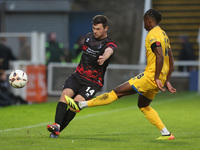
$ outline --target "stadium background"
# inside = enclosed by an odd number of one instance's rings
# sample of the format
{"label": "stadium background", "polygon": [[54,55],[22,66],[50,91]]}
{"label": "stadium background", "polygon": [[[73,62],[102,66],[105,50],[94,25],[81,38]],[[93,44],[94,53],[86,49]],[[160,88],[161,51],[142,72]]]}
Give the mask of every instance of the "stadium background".
{"label": "stadium background", "polygon": [[[142,48],[144,35],[142,21],[142,17],[145,10],[147,8],[145,4],[151,2],[151,0],[45,0],[0,0],[0,37],[6,37],[8,44],[17,56],[19,53],[19,37],[26,37],[31,46],[31,59],[27,61],[19,60],[11,63],[12,68],[6,72],[9,74],[12,69],[19,68],[26,71],[29,77],[29,83],[25,88],[14,90],[17,94],[27,94],[31,97],[33,102],[46,101],[45,103],[34,103],[30,105],[16,105],[0,108],[0,148],[4,150],[27,150],[44,149],[53,150],[57,149],[86,150],[130,150],[155,150],[159,149],[166,150],[187,150],[200,149],[199,141],[200,133],[199,128],[200,124],[199,119],[200,114],[199,112],[200,96],[197,92],[197,82],[198,46],[197,41],[198,29],[200,25],[200,0],[152,0],[151,7],[159,10],[163,16],[161,27],[166,31],[170,38],[175,60],[176,60],[173,75],[171,82],[177,89],[177,93],[161,92],[155,98],[151,105],[157,111],[167,127],[175,136],[175,140],[171,141],[159,141],[155,139],[160,135],[159,131],[144,118],[144,116],[137,107],[137,101],[138,95],[127,96],[109,105],[98,107],[89,108],[78,113],[76,117],[62,133],[58,139],[53,139],[49,138],[49,133],[46,129],[47,124],[54,123],[55,110],[63,82],[67,76],[73,72],[77,64],[68,63],[63,65],[58,63],[49,65],[49,75],[48,86],[50,85],[48,96],[44,98],[38,99],[38,96],[42,93],[47,93],[46,85],[41,80],[46,82],[44,59],[45,53],[45,43],[47,35],[50,31],[55,31],[57,35],[58,41],[62,42],[67,53],[78,35],[91,31],[91,19],[96,14],[104,14],[110,18],[110,27],[109,34],[118,44],[118,49],[113,58],[106,77],[107,81],[102,92],[109,90],[115,86],[120,84],[144,69],[145,63],[141,53],[146,51]],[[194,45],[196,61],[178,61],[178,56],[180,49],[178,38],[182,34],[188,34],[190,37],[190,42]],[[190,65],[195,66],[193,72],[181,72],[177,70],[180,65],[186,66]],[[35,87],[32,91],[27,91],[26,88]]]}
{"label": "stadium background", "polygon": [[[53,0],[6,0],[4,1],[0,1],[0,33],[30,33],[35,32],[47,34],[52,31],[56,33],[58,41],[63,43],[65,48],[66,52],[70,52],[78,36],[84,35],[91,30],[91,20],[94,15],[99,14],[104,14],[109,18],[110,22],[109,36],[118,43],[118,48],[111,62],[113,64],[119,64],[118,66],[114,65],[108,70],[106,87],[102,90],[106,91],[110,90],[117,85],[122,83],[143,70],[143,66],[137,66],[140,65],[146,65],[144,64],[139,64],[140,58],[141,43],[143,28],[142,20],[145,4],[149,0],[123,0],[125,1],[117,0]],[[181,48],[178,39],[181,34],[186,34],[190,37],[190,41],[193,45],[195,52],[196,60],[198,60],[199,46],[197,42],[198,32],[200,25],[199,16],[200,18],[200,0],[190,0],[192,1],[180,0],[173,1],[167,0],[152,0],[151,7],[161,12],[163,16],[160,26],[166,31],[171,41],[171,44],[175,60],[177,61]],[[179,91],[187,91],[191,90],[197,91],[197,62],[192,63],[195,67],[194,72],[178,72],[177,68],[180,65],[188,65],[190,62],[177,63],[175,70],[176,74],[172,77],[172,82]],[[69,63],[67,68],[60,64],[54,64],[50,69],[52,73],[47,76],[49,77],[47,84],[51,84],[51,90],[49,91],[60,91],[65,78],[74,71],[75,66]],[[18,55],[19,51],[18,47],[18,43],[16,39],[9,37],[8,42],[9,46],[12,47],[14,54]],[[58,96],[59,92],[54,93],[49,92],[47,101],[56,100],[58,98],[51,95]],[[29,61],[31,65],[38,64],[33,59]],[[30,36],[28,42],[32,42]],[[21,93],[18,89],[17,93]],[[13,62],[14,65],[17,62]]]}

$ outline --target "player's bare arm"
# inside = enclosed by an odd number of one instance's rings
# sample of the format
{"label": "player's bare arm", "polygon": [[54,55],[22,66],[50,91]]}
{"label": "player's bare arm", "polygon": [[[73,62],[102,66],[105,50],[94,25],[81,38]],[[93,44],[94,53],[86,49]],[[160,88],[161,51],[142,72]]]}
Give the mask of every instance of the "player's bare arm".
{"label": "player's bare arm", "polygon": [[166,86],[168,91],[172,93],[176,93],[176,89],[172,87],[169,81],[170,78],[173,70],[174,62],[173,55],[170,47],[168,52],[169,58],[169,71],[167,77],[167,79],[165,83]]}
{"label": "player's bare arm", "polygon": [[103,65],[103,64],[113,53],[114,52],[112,48],[111,47],[107,47],[109,48],[106,48],[104,53],[102,54],[104,55],[100,55],[98,60],[96,61],[100,64],[98,65]]}
{"label": "player's bare arm", "polygon": [[164,87],[163,89],[163,84],[162,83],[159,79],[159,76],[161,72],[163,64],[164,59],[163,54],[162,47],[156,47],[154,50],[154,52],[156,56],[156,68],[155,75],[154,79],[158,87],[161,91],[165,91]]}

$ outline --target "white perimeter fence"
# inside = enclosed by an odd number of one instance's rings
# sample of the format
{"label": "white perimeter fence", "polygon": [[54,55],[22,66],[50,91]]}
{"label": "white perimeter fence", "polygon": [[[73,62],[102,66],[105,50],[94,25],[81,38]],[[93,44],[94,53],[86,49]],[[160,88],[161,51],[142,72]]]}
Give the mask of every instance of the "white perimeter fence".
{"label": "white perimeter fence", "polygon": [[[101,91],[102,92],[107,92],[126,81],[144,71],[146,65],[128,65],[114,64],[110,64],[105,75],[104,85]],[[65,64],[55,63],[50,63],[48,67],[48,94],[53,95],[59,95],[61,94],[62,86],[66,79],[67,78],[75,71],[77,64],[69,63]],[[183,68],[189,67],[193,67],[193,70],[199,70],[199,61],[175,61],[174,68],[171,78],[174,79],[174,83],[180,85],[174,85],[175,87],[177,86],[188,86],[188,84],[185,84],[181,79],[184,79],[183,78],[189,82],[190,72],[184,71],[182,72],[178,71],[178,67],[183,66]],[[198,84],[200,84],[200,79],[198,79]],[[200,94],[200,89],[198,89],[198,90]],[[179,83],[176,82],[180,80]],[[182,69],[185,70],[187,69]]]}
{"label": "white perimeter fence", "polygon": [[[101,92],[106,92],[111,90],[115,87],[119,85],[140,73],[145,70],[145,65],[126,65],[114,64],[110,64],[107,71],[105,75],[105,78],[104,85]],[[175,84],[174,86],[177,87],[181,87],[181,88],[185,87],[186,90],[189,90],[189,83],[192,77],[191,76],[190,72],[186,71],[188,67],[192,67],[194,71],[198,72],[198,77],[192,79],[195,81],[193,83],[197,84],[198,93],[200,94],[200,27],[199,29],[197,41],[199,44],[199,57],[198,61],[175,61],[174,68],[171,78]],[[62,86],[66,78],[75,71],[77,64],[73,64],[69,63],[65,64],[66,65],[55,63],[51,63],[48,67],[48,94],[53,95],[60,95],[61,93]],[[178,67],[183,67],[183,72],[178,71]],[[141,61],[140,64],[142,64]]]}
{"label": "white perimeter fence", "polygon": [[[19,37],[26,37],[30,44],[31,52],[31,56],[30,60],[26,61],[20,60],[14,62],[12,69],[20,69],[25,70],[26,65],[34,65],[45,64],[45,33],[30,32],[32,33],[0,33],[0,37],[7,37],[7,44],[11,46],[14,51],[14,53],[18,54],[20,49],[20,44]],[[128,65],[114,64],[110,64],[107,71],[105,75],[105,80],[104,85],[101,92],[105,92],[109,91],[126,81],[140,73],[145,70],[145,65]],[[50,63],[48,67],[48,75],[47,73],[48,81],[48,94],[53,95],[61,95],[62,86],[68,76],[74,72],[76,68],[77,64],[69,63],[64,64],[56,63]],[[190,73],[186,71],[188,69],[183,69],[183,72],[178,71],[178,67],[182,66],[184,68],[190,67],[190,66],[194,68],[194,70],[198,71],[198,76],[196,84],[198,80],[198,93],[200,93],[200,30],[199,28],[198,38],[197,42],[199,43],[199,61],[175,61],[174,71],[172,75],[172,79],[175,84],[175,87],[179,86],[182,87],[186,87],[186,91],[189,84]],[[21,90],[14,90],[16,94],[22,95],[24,98],[26,94],[26,89],[24,88]],[[9,74],[12,70],[8,70],[7,73]]]}

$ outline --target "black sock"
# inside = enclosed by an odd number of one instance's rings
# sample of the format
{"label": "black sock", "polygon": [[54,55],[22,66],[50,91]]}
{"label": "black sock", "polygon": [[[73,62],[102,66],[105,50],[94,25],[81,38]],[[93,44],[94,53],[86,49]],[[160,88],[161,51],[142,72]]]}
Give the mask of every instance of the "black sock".
{"label": "black sock", "polygon": [[62,124],[60,126],[60,132],[70,123],[65,120],[67,120],[68,110],[67,110],[64,117]]}
{"label": "black sock", "polygon": [[69,124],[74,117],[75,117],[76,113],[72,111],[69,109],[68,109],[66,113],[62,123],[60,127],[60,132]]}
{"label": "black sock", "polygon": [[60,125],[62,124],[64,118],[67,108],[67,104],[62,102],[58,102],[56,110],[55,120],[55,124],[56,123]]}

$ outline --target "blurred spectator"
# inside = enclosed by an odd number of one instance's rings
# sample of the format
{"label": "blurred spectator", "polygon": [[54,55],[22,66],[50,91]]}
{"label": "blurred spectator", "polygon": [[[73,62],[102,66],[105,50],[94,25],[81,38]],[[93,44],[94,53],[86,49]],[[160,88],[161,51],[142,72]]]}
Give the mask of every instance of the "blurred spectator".
{"label": "blurred spectator", "polygon": [[27,37],[19,37],[18,40],[19,38],[20,48],[18,59],[23,60],[30,60],[31,58],[31,52],[30,45],[27,40]]}
{"label": "blurred spectator", "polygon": [[15,96],[10,90],[10,86],[8,82],[7,81],[7,76],[5,72],[5,70],[0,70],[0,107],[5,106],[13,105],[18,104],[27,104],[27,101],[26,101],[19,96]]}
{"label": "blurred spectator", "polygon": [[52,32],[50,34],[49,32],[48,38],[48,42],[46,44],[46,60],[47,62],[46,61],[47,66],[50,62],[65,62],[64,52],[63,49],[63,45],[62,43],[58,43],[56,37],[56,33]]}
{"label": "blurred spectator", "polygon": [[71,54],[69,49],[65,47],[67,47],[68,46],[64,46],[64,51],[65,61],[67,62],[71,62],[72,60]]}
{"label": "blurred spectator", "polygon": [[4,69],[5,70],[9,69],[9,64],[10,60],[16,60],[16,58],[12,52],[12,51],[6,44],[6,38],[0,38],[0,69]]}
{"label": "blurred spectator", "polygon": [[79,63],[81,58],[82,52],[82,47],[84,43],[85,39],[85,37],[83,36],[79,36],[76,42],[73,47],[74,49],[72,52],[72,62],[75,63]]}
{"label": "blurred spectator", "polygon": [[4,92],[5,92],[5,87],[7,87],[8,82],[5,82],[7,78],[6,74],[4,70],[0,70],[0,107],[4,106],[13,105],[14,104],[14,100],[9,98]]}
{"label": "blurred spectator", "polygon": [[[179,41],[181,45],[181,50],[179,56],[179,60],[185,61],[189,60],[192,61],[190,60],[195,60],[195,58],[193,46],[189,41],[189,37],[186,35],[182,35],[179,37]],[[185,67],[181,66],[180,68],[179,66],[179,71],[191,71],[193,67]]]}

